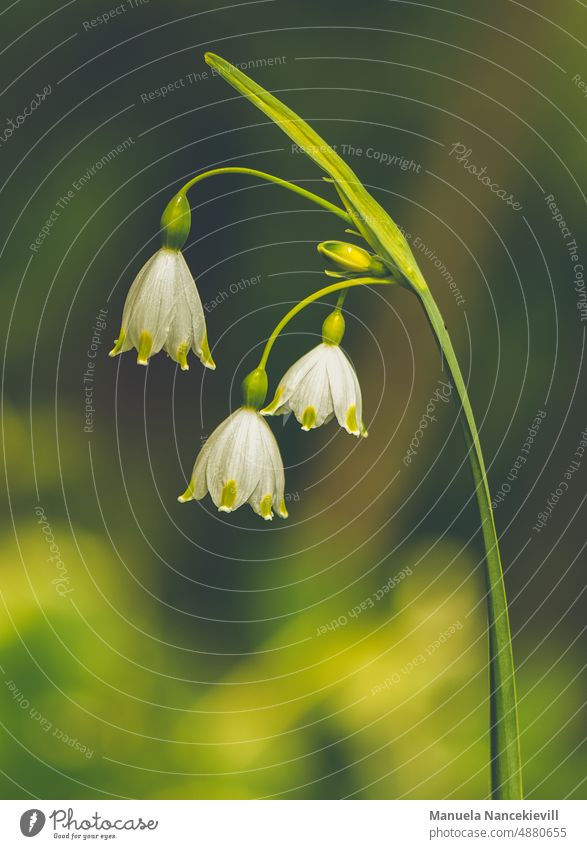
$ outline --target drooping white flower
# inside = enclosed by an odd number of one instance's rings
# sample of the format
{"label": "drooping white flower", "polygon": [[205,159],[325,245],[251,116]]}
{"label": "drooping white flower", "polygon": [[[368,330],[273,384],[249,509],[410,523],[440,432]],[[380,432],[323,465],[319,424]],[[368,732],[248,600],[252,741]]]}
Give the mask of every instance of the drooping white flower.
{"label": "drooping white flower", "polygon": [[344,330],[344,319],[340,311],[336,310],[325,321],[323,327],[323,342],[302,357],[288,369],[279,384],[272,402],[261,411],[262,415],[278,415],[293,412],[303,430],[308,431],[330,421],[335,415],[338,422],[348,433],[358,436],[368,436],[362,421],[362,398],[359,382],[353,366],[339,346]]}
{"label": "drooping white flower", "polygon": [[231,512],[247,502],[252,506],[253,510],[267,520],[272,519],[274,511],[284,518],[288,516],[284,496],[285,477],[282,461],[277,443],[269,427],[257,410],[243,405],[218,426],[205,443],[196,460],[188,488],[177,500],[183,502],[203,499],[208,491],[220,512]]}
{"label": "drooping white flower", "polygon": [[358,436],[367,434],[362,422],[362,402],[360,386],[355,372],[350,362],[339,346],[326,343],[321,343],[294,363],[281,380],[272,403],[260,412],[264,415],[276,415],[292,412],[305,431],[318,427],[336,417],[338,422],[348,433]]}
{"label": "drooping white flower", "polygon": [[135,347],[138,352],[137,363],[147,365],[149,357],[163,349],[181,366],[182,370],[188,370],[187,355],[191,348],[207,368],[215,369],[208,345],[203,307],[192,275],[181,251],[175,248],[162,247],[147,262],[139,272],[129,291],[124,308],[120,333],[114,348],[110,352],[111,357]]}

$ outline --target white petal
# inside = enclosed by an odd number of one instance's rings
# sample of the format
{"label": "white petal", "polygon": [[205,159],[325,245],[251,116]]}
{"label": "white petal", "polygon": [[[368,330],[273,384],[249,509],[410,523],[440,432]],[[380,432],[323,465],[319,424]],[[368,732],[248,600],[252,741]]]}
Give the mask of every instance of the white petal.
{"label": "white petal", "polygon": [[320,426],[332,415],[333,405],[329,381],[326,358],[323,352],[322,357],[307,374],[290,398],[289,405],[294,412],[299,422],[307,429]]}
{"label": "white petal", "polygon": [[221,499],[223,488],[227,482],[224,475],[224,470],[228,453],[233,442],[235,434],[239,429],[239,420],[241,412],[241,407],[232,414],[214,431],[209,440],[214,440],[210,454],[206,470],[207,485],[211,496],[215,504],[219,506]]}
{"label": "white petal", "polygon": [[201,499],[208,491],[219,510],[230,512],[248,501],[256,512],[270,519],[272,506],[282,517],[287,515],[284,499],[285,477],[278,445],[268,425],[258,412],[250,408],[242,407],[229,416],[210,436],[197,457],[188,489],[179,500]]}
{"label": "white petal", "polygon": [[287,370],[279,384],[278,392],[280,392],[279,399],[279,407],[276,414],[284,412],[291,408],[288,403],[292,395],[296,390],[300,383],[313,368],[320,359],[320,344],[299,359]]}
{"label": "white petal", "polygon": [[162,349],[167,338],[168,328],[173,316],[174,308],[174,279],[176,251],[162,248],[144,265],[132,285],[123,311],[122,326],[131,345],[139,349],[141,332],[146,331],[152,336],[152,346],[151,353],[156,353]]}
{"label": "white petal", "polygon": [[265,424],[256,411],[248,408],[240,408],[232,417],[232,425],[224,431],[211,453],[207,467],[207,482],[210,493],[215,503],[219,508],[226,509],[222,503],[223,490],[231,481],[236,484],[236,496],[230,505],[230,509],[236,509],[249,499],[259,481],[265,461],[260,424]]}
{"label": "white petal", "polygon": [[264,427],[262,432],[265,454],[265,465],[259,482],[249,501],[254,510],[266,519],[271,519],[273,515],[272,509],[283,518],[288,516],[284,498],[285,478],[283,464],[277,443],[273,434],[268,425],[263,421]]}
{"label": "white petal", "polygon": [[221,423],[206,440],[199,453],[194,464],[188,489],[185,494],[185,499],[181,495],[179,500],[200,500],[207,494],[208,490],[206,475],[208,460],[211,452],[220,438],[222,433],[230,423],[231,417],[229,417]]}
{"label": "white petal", "polygon": [[255,512],[269,520],[273,516],[272,509],[274,507],[276,484],[276,477],[272,457],[265,444],[263,447],[263,457],[259,480],[254,490],[248,500]]}
{"label": "white petal", "polygon": [[268,414],[293,412],[305,430],[317,427],[329,421],[335,414],[340,425],[354,435],[366,435],[362,422],[362,403],[360,386],[354,369],[346,356],[339,346],[326,343],[321,343],[296,362],[286,373],[280,383],[275,399],[263,413]]}
{"label": "white petal", "polygon": [[337,346],[331,346],[331,352],[327,361],[328,371],[333,402],[334,412],[340,425],[354,435],[360,435],[362,428],[362,401],[360,388],[356,374],[350,362],[342,350]]}
{"label": "white petal", "polygon": [[203,308],[194,279],[181,252],[176,250],[173,272],[174,284],[174,305],[173,314],[166,339],[165,348],[172,357],[176,358],[178,350],[182,345],[186,345],[198,355],[202,354],[202,345],[206,332],[206,328]]}
{"label": "white petal", "polygon": [[145,263],[130,288],[123,312],[120,348],[116,348],[111,354],[120,353],[134,347],[140,350],[141,334],[146,331],[151,339],[151,347],[144,359],[164,348],[174,360],[181,363],[184,369],[188,368],[186,358],[188,350],[193,350],[208,367],[213,368],[214,364],[207,349],[205,317],[200,297],[193,277],[181,251],[168,248],[162,248]]}
{"label": "white petal", "polygon": [[285,477],[283,463],[277,442],[269,426],[265,423],[264,437],[268,458],[272,468],[273,478],[273,505],[275,510],[280,512],[284,501]]}

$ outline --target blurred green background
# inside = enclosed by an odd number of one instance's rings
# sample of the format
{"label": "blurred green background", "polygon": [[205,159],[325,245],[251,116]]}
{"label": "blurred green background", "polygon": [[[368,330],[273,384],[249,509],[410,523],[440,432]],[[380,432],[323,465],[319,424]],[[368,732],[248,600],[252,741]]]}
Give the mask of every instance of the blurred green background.
{"label": "blurred green background", "polygon": [[[3,798],[55,798],[486,798],[488,791],[487,670],[481,543],[464,450],[453,405],[441,405],[410,466],[402,460],[428,402],[443,378],[442,364],[418,305],[407,292],[363,292],[349,296],[345,344],[362,384],[369,439],[357,442],[331,425],[307,435],[292,422],[272,421],[287,468],[288,521],[265,525],[247,508],[225,517],[209,503],[178,505],[200,443],[239,401],[238,385],[286,307],[323,283],[316,242],[344,236],[340,221],[280,189],[241,177],[211,179],[192,193],[193,228],[185,253],[208,310],[208,332],[218,370],[205,374],[196,359],[186,375],[161,354],[144,371],[129,354],[109,360],[128,285],[158,244],[158,219],[168,198],[192,173],[221,164],[249,165],[296,181],[335,200],[320,172],[281,132],[218,78],[202,77],[205,49],[250,66],[250,73],[307,119],[341,152],[405,231],[446,319],[469,383],[494,494],[510,487],[497,509],[517,662],[525,788],[529,798],[582,798],[585,774],[583,668],[585,467],[579,464],[543,529],[532,529],[573,459],[585,422],[584,323],[569,253],[544,197],[552,193],[584,260],[586,102],[584,95],[586,9],[578,3],[524,5],[503,0],[480,10],[464,2],[253,2],[219,6],[176,0],[125,3],[108,22],[106,2],[20,3],[2,8],[1,96],[4,128],[47,86],[45,100],[13,133],[0,132],[3,367],[2,421],[6,479],[0,565],[0,787]],[[328,305],[316,305],[293,323],[269,361],[272,387],[290,363],[315,343]],[[507,206],[450,153],[456,143],[523,207]],[[546,412],[521,470],[510,473],[539,411]],[[93,336],[97,353],[93,381],[83,384]],[[91,174],[93,164],[130,137],[127,147]],[[88,385],[93,413],[84,431]],[[52,215],[48,237],[33,244]],[[165,98],[151,93],[176,84]]]}

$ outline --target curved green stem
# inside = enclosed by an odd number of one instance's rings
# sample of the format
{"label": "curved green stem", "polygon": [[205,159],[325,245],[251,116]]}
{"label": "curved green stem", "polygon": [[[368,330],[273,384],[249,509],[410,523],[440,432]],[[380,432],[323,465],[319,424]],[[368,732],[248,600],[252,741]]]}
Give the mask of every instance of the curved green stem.
{"label": "curved green stem", "polygon": [[350,280],[343,280],[320,289],[305,298],[288,311],[276,326],[266,342],[262,356],[257,367],[264,370],[271,350],[278,336],[288,323],[300,312],[310,304],[317,300],[334,292],[342,291],[346,292],[350,287],[374,284],[378,285],[382,284],[387,285],[392,285],[395,281],[388,278],[364,277],[366,278],[357,278]]}
{"label": "curved green stem", "polygon": [[522,799],[522,780],[514,664],[507,602],[497,534],[491,504],[491,499],[483,456],[474,417],[461,371],[442,316],[427,286],[417,293],[441,350],[460,401],[459,414],[463,428],[481,521],[485,555],[486,602],[488,607],[491,768],[492,799]]}
{"label": "curved green stem", "polygon": [[349,224],[353,223],[350,215],[343,209],[319,196],[290,182],[258,170],[244,167],[232,167],[217,168],[197,175],[188,181],[177,194],[184,194],[192,187],[201,181],[209,177],[225,174],[245,174],[250,176],[254,176],[281,186],[321,206],[326,210],[331,212]]}

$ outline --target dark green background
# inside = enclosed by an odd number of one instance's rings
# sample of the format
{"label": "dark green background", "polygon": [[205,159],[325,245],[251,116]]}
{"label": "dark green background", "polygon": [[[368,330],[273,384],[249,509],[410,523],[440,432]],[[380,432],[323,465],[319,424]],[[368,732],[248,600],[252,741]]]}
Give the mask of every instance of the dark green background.
{"label": "dark green background", "polygon": [[[518,673],[525,787],[530,798],[583,797],[585,770],[582,665],[585,465],[579,468],[540,534],[531,528],[560,482],[587,425],[585,418],[584,333],[569,257],[543,197],[554,194],[584,258],[586,98],[572,77],[586,78],[587,11],[580,3],[496,3],[480,8],[466,2],[256,2],[228,5],[152,0],[86,32],[83,22],[109,10],[107,2],[37,3],[21,0],[1,14],[2,127],[48,84],[53,93],[0,148],[3,212],[0,223],[4,352],[2,417],[7,489],[2,537],[0,631],[0,787],[4,797],[319,798],[482,798],[488,794],[487,671],[480,537],[463,445],[452,405],[442,405],[409,468],[401,461],[443,370],[419,306],[407,292],[360,292],[349,296],[345,344],[361,379],[369,438],[359,443],[333,426],[306,435],[293,423],[271,422],[286,463],[290,518],[266,526],[246,507],[230,517],[217,514],[210,502],[177,504],[202,438],[239,402],[238,385],[286,306],[324,283],[316,242],[344,235],[338,220],[278,188],[240,177],[212,180],[192,192],[193,228],[185,253],[206,304],[242,278],[262,278],[209,311],[208,332],[218,370],[205,375],[196,359],[186,375],[162,354],[141,370],[130,353],[115,361],[107,358],[132,277],[158,245],[158,220],[165,202],[192,173],[221,163],[263,168],[335,199],[319,172],[276,127],[218,78],[188,84],[163,99],[143,103],[140,95],[204,69],[203,52],[210,49],[237,63],[284,56],[283,62],[251,72],[334,143],[364,150],[347,160],[399,224],[437,253],[466,300],[459,306],[433,262],[417,254],[454,338],[479,424],[493,493],[502,487],[539,409],[547,413],[525,465],[497,510]],[[327,307],[320,304],[300,317],[276,347],[268,368],[273,389],[284,369],[315,342]],[[135,142],[76,192],[37,254],[29,248],[58,201],[90,166],[130,135]],[[108,310],[96,366],[94,432],[84,432],[84,374],[97,313]],[[523,205],[520,212],[502,203],[448,153],[457,142]],[[35,510],[43,508],[69,576],[71,593],[61,598]],[[325,636],[316,635],[407,567],[412,573],[381,601]],[[415,160],[419,173],[381,164],[366,154],[368,148]],[[423,663],[413,662],[455,622],[463,626]],[[400,682],[374,695],[373,689],[394,674]]]}

